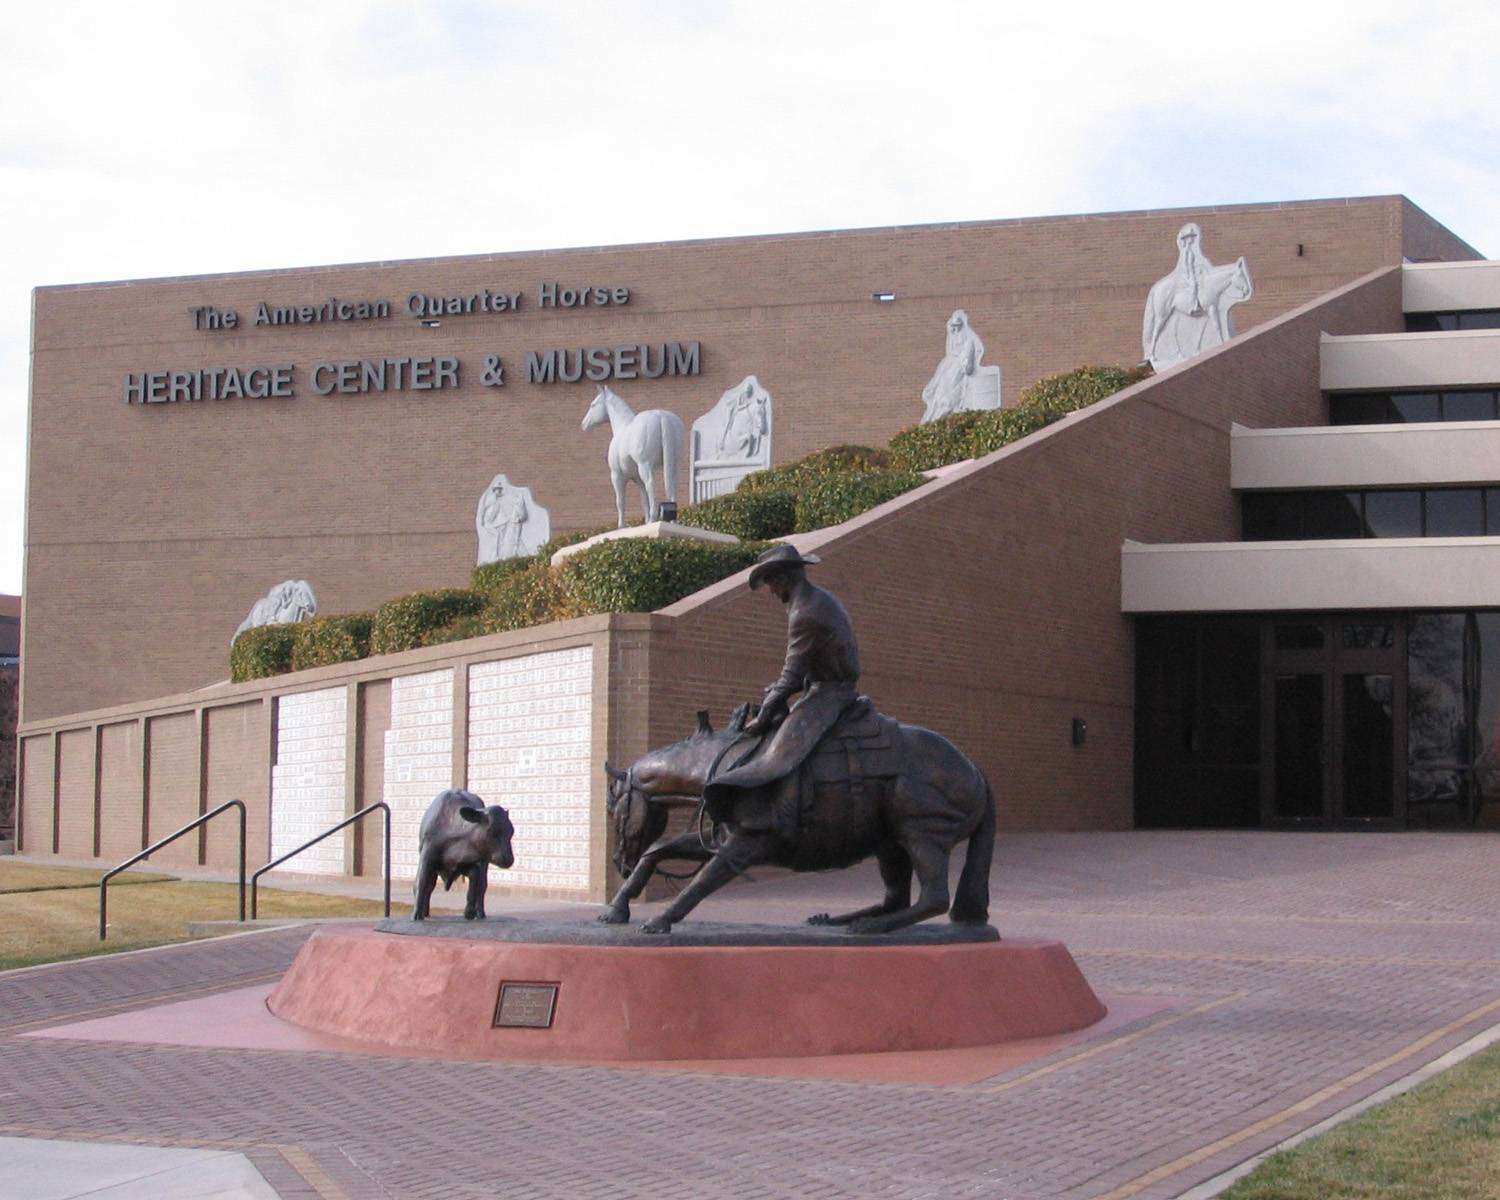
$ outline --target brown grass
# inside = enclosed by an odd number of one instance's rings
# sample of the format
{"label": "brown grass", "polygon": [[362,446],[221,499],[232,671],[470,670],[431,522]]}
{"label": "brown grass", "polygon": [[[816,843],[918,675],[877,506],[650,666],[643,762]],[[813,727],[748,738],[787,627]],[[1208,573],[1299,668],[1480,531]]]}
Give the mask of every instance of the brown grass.
{"label": "brown grass", "polygon": [[[237,887],[232,884],[187,882],[166,877],[131,877],[129,886],[116,888],[125,876],[112,880],[109,891],[109,939],[101,943],[98,938],[98,887],[79,887],[79,878],[96,885],[102,872],[7,863],[1,881],[8,886],[0,895],[0,970],[121,950],[192,940],[187,930],[188,922],[237,919]],[[380,917],[383,911],[378,901],[262,887],[260,894],[260,917]],[[48,879],[61,882],[49,890],[24,890]],[[393,907],[393,915],[410,911],[405,906]]]}
{"label": "brown grass", "polygon": [[1500,1194],[1500,1049],[1499,1045],[1477,1055],[1413,1090],[1289,1151],[1272,1157],[1221,1195],[1223,1200],[1491,1200]]}
{"label": "brown grass", "polygon": [[[0,857],[0,894],[74,887],[97,887],[103,873],[101,869],[59,867],[22,862],[6,857]],[[111,881],[111,888],[118,885],[171,880],[173,876],[132,870],[122,874]]]}

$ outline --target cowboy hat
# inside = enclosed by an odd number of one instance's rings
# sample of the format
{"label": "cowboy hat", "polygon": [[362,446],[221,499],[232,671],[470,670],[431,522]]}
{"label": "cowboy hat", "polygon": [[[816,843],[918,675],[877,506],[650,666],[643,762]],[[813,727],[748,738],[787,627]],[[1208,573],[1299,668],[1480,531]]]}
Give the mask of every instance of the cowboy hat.
{"label": "cowboy hat", "polygon": [[760,555],[751,571],[748,582],[752,589],[758,588],[768,575],[778,571],[818,564],[821,560],[815,555],[801,555],[793,546],[786,544],[780,544]]}

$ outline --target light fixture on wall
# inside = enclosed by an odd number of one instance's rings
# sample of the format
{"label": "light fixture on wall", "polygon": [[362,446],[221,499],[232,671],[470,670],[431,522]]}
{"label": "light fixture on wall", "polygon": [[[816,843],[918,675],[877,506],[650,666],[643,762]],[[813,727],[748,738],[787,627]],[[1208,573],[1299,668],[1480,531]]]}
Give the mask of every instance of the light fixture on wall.
{"label": "light fixture on wall", "polygon": [[888,303],[895,301],[896,295],[894,291],[877,291],[872,294],[872,300],[882,303]]}
{"label": "light fixture on wall", "polygon": [[442,322],[438,319],[434,318],[421,318],[418,323],[425,328],[438,328]]}

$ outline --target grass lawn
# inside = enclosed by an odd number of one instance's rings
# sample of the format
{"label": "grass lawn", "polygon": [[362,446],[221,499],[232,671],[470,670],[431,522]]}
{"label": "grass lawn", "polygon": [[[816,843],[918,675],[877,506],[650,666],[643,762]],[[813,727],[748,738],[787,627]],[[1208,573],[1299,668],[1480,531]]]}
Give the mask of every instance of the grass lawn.
{"label": "grass lawn", "polygon": [[1274,1156],[1222,1194],[1222,1200],[1492,1200],[1500,1194],[1500,1048],[1497,1044],[1411,1091],[1291,1150]]}
{"label": "grass lawn", "polygon": [[[101,943],[98,938],[98,872],[11,862],[0,869],[0,970],[114,951],[191,940],[186,928],[189,921],[232,920],[238,917],[237,888],[234,884],[189,882],[161,876],[121,876],[111,881],[109,892],[109,939]],[[260,891],[260,917],[381,916],[380,902],[263,887]],[[409,912],[409,907],[393,905],[393,914]],[[52,886],[46,890],[33,890],[49,881]]]}
{"label": "grass lawn", "polygon": [[[18,862],[6,856],[0,858],[0,894],[74,887],[97,887],[103,870],[47,866]],[[111,888],[117,885],[171,880],[173,876],[132,870],[124,873],[111,882]]]}

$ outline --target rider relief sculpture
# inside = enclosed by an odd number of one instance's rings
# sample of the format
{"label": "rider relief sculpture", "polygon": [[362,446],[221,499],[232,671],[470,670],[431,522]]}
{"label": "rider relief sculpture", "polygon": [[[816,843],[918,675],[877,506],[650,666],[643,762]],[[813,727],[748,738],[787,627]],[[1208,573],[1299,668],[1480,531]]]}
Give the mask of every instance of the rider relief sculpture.
{"label": "rider relief sculpture", "polygon": [[[606,763],[618,869],[626,879],[601,921],[620,924],[630,918],[630,906],[663,860],[697,861],[703,867],[661,915],[642,926],[648,933],[667,933],[703,899],[752,866],[768,863],[804,872],[847,867],[873,854],[886,892],[879,903],[842,915],[816,914],[809,923],[842,926],[858,934],[894,931],[946,912],[955,923],[984,926],[988,917],[988,882],[997,820],[993,794],[981,770],[942,735],[883,716],[857,690],[859,652],[849,614],[837,597],[808,580],[805,569],[820,560],[783,544],[763,553],[748,576],[752,590],[763,584],[789,610],[785,665],[752,720],[748,703],[739,707],[726,728],[716,733],[702,711],[697,731],[681,742],[649,752],[622,772]],[[685,833],[667,836],[671,807],[699,805],[700,819]],[[950,903],[947,865],[958,842],[968,842],[959,883]],[[714,837],[703,833],[704,817],[714,825]]]}

